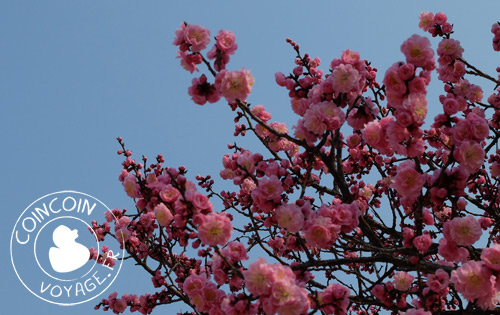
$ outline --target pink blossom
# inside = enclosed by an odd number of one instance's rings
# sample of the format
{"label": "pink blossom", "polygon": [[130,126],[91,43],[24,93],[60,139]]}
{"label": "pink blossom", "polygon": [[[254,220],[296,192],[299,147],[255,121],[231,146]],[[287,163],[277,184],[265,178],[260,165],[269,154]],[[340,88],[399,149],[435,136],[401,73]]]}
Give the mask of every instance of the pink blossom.
{"label": "pink blossom", "polygon": [[286,81],[287,79],[283,73],[281,72],[276,72],[275,75],[275,80],[278,85],[284,87],[286,85]]}
{"label": "pink blossom", "polygon": [[257,186],[253,180],[249,178],[245,178],[245,179],[241,185],[241,188],[242,192],[251,194],[251,193]]}
{"label": "pink blossom", "polygon": [[425,94],[419,93],[411,93],[406,99],[403,103],[403,107],[408,110],[411,115],[412,121],[413,124],[418,127],[424,124],[427,111],[427,102]]}
{"label": "pink blossom", "polygon": [[469,261],[457,269],[452,271],[450,280],[454,285],[455,289],[464,296],[464,298],[471,302],[477,299],[486,299],[495,293],[495,276],[493,276],[491,270],[486,267],[483,262]]}
{"label": "pink blossom", "polygon": [[115,221],[115,232],[118,229],[125,227],[128,227],[131,221],[129,217],[127,216],[123,216],[121,217]]}
{"label": "pink blossom", "polygon": [[327,126],[324,120],[323,114],[319,108],[318,106],[313,106],[308,109],[305,113],[303,121],[304,127],[309,131],[317,135],[321,135],[326,131],[327,127]]}
{"label": "pink blossom", "polygon": [[430,12],[422,12],[420,15],[419,26],[423,31],[427,32],[434,24],[434,14]]}
{"label": "pink blossom", "polygon": [[[294,309],[283,312],[286,314],[302,314],[304,308],[297,309],[296,300],[300,300],[303,295],[301,288],[297,286],[286,277],[276,278],[273,284],[271,290],[271,301],[273,305],[278,307],[277,311],[281,314],[280,310],[287,310],[286,305],[292,304],[293,308]],[[307,292],[304,297],[307,302],[307,300]],[[305,301],[303,304],[308,304]]]}
{"label": "pink blossom", "polygon": [[122,297],[121,299],[117,299],[114,301],[112,309],[116,314],[121,313],[125,311],[127,307],[127,302]]}
{"label": "pink blossom", "polygon": [[279,203],[281,200],[281,196],[283,189],[281,182],[275,174],[267,178],[263,178],[259,179],[257,188],[252,191],[251,195],[256,205],[263,211],[267,213],[274,208],[274,203]]}
{"label": "pink blossom", "polygon": [[453,115],[458,112],[459,108],[459,104],[456,99],[452,97],[449,97],[444,100],[443,105],[444,112],[448,115]]}
{"label": "pink blossom", "polygon": [[412,94],[420,95],[424,95],[424,97],[426,92],[426,88],[429,82],[428,83],[427,79],[421,76],[417,76],[419,77],[415,77],[408,82],[408,86],[410,95],[409,96]]}
{"label": "pink blossom", "polygon": [[353,107],[350,111],[347,120],[348,124],[356,130],[363,129],[366,124],[375,119],[373,118],[379,114],[379,110],[371,100],[370,98],[365,98],[366,105],[365,103],[357,107]]}
{"label": "pink blossom", "polygon": [[418,251],[425,253],[429,249],[432,244],[432,240],[429,234],[425,234],[418,236],[413,239],[413,244]]}
{"label": "pink blossom", "polygon": [[192,73],[195,71],[199,71],[197,67],[198,64],[201,64],[202,60],[202,59],[201,55],[197,54],[192,54],[185,51],[178,51],[178,57],[176,57],[181,59],[181,66],[186,70]]}
{"label": "pink blossom", "polygon": [[200,292],[201,289],[204,285],[207,280],[206,274],[202,274],[198,275],[196,274],[192,274],[186,278],[183,284],[183,289],[185,293],[189,296],[195,295],[196,293]]}
{"label": "pink blossom", "polygon": [[[307,290],[303,288],[296,285],[290,286],[285,286],[283,292],[280,292],[280,306],[277,307],[277,313],[281,315],[297,315],[306,314],[310,306]],[[273,286],[274,291],[275,286]]]}
{"label": "pink blossom", "polygon": [[315,106],[320,112],[329,131],[330,130],[335,130],[340,128],[345,121],[345,115],[343,111],[337,106],[331,102],[321,102]]}
{"label": "pink blossom", "polygon": [[341,64],[333,69],[331,77],[332,79],[331,81],[333,90],[337,93],[346,93],[350,92],[354,88],[355,88],[359,78],[359,72],[350,64],[344,65],[346,64]]}
{"label": "pink blossom", "polygon": [[371,291],[372,294],[377,298],[382,301],[385,305],[389,306],[393,305],[393,301],[392,299],[389,295],[389,293],[385,286],[381,284],[376,284]]}
{"label": "pink blossom", "polygon": [[[350,204],[338,204],[328,207],[331,209],[330,214],[333,224],[341,225],[341,232],[348,233],[358,226],[359,222],[359,216],[362,214],[357,204],[352,203]],[[320,209],[319,213],[322,214],[322,209]]]}
{"label": "pink blossom", "polygon": [[296,233],[301,230],[304,224],[304,217],[300,207],[294,204],[285,204],[280,206],[276,209],[275,214],[279,226],[286,229],[292,233]]}
{"label": "pink blossom", "polygon": [[470,141],[463,141],[458,148],[456,148],[453,155],[460,164],[464,169],[471,173],[477,172],[484,162],[485,152],[481,145],[479,143]]}
{"label": "pink blossom", "polygon": [[473,85],[473,83],[469,89],[468,89],[467,93],[467,97],[470,102],[481,102],[483,97],[483,91],[481,87],[477,85]]}
{"label": "pink blossom", "polygon": [[435,14],[434,19],[434,23],[439,25],[443,25],[447,22],[447,18],[446,14],[442,12],[439,12]]}
{"label": "pink blossom", "polygon": [[205,213],[208,212],[212,211],[213,207],[212,203],[210,201],[207,196],[193,189],[192,190],[188,190],[185,192],[185,196],[186,200],[192,203],[195,208],[195,212],[204,211]]}
{"label": "pink blossom", "polygon": [[456,144],[460,144],[462,141],[467,140],[471,140],[472,135],[470,131],[468,121],[465,119],[460,119],[453,128],[453,139],[455,143]]}
{"label": "pink blossom", "polygon": [[132,198],[136,198],[140,197],[141,193],[141,189],[139,184],[137,183],[137,179],[135,175],[131,174],[130,174],[126,177],[125,177],[122,184],[128,196]]}
{"label": "pink blossom", "polygon": [[495,51],[500,51],[500,24],[498,23],[494,23],[492,26],[491,31],[494,35],[493,42],[493,47]]}
{"label": "pink blossom", "polygon": [[243,272],[245,280],[245,286],[251,294],[255,296],[264,295],[270,294],[273,281],[274,281],[274,271],[272,267],[268,264],[264,258],[260,257],[256,261],[249,265],[248,269]]}
{"label": "pink blossom", "polygon": [[383,82],[386,88],[387,95],[389,100],[400,97],[406,93],[407,89],[404,80],[400,78],[399,73],[399,68],[401,64],[399,63],[395,63],[387,70],[384,77]]}
{"label": "pink blossom", "polygon": [[271,114],[268,112],[266,110],[264,106],[265,105],[256,105],[258,106],[254,106],[251,110],[253,114],[254,114],[263,121],[267,122],[268,121],[271,119]]}
{"label": "pink blossom", "polygon": [[118,242],[123,245],[125,241],[126,242],[127,242],[132,234],[128,228],[126,227],[122,227],[118,229],[115,229],[115,235]]}
{"label": "pink blossom", "polygon": [[448,274],[445,270],[441,269],[437,269],[435,273],[428,276],[427,279],[426,285],[433,291],[439,293],[443,291],[448,288],[449,280],[449,276]]}
{"label": "pink blossom", "polygon": [[444,237],[439,240],[438,252],[446,261],[453,262],[463,262],[467,260],[469,253],[467,249],[462,247],[458,247],[457,243],[452,240],[448,240],[448,239]]}
{"label": "pink blossom", "polygon": [[182,51],[188,50],[187,49],[187,47],[182,47],[181,45],[185,42],[185,35],[186,23],[181,23],[180,28],[175,31],[175,37],[173,43],[173,45],[180,46]]}
{"label": "pink blossom", "polygon": [[192,45],[190,49],[194,52],[199,52],[207,47],[207,46],[210,41],[210,33],[208,29],[201,26],[197,25],[190,24],[185,27],[184,33],[185,40],[188,44]]}
{"label": "pink blossom", "polygon": [[207,101],[210,103],[214,103],[218,101],[221,96],[220,94],[213,84],[208,83],[206,77],[203,73],[199,78],[192,78],[192,86],[188,88],[188,93],[191,97],[194,103],[200,105],[204,105]]}
{"label": "pink blossom", "polygon": [[448,239],[451,239],[459,245],[468,246],[473,244],[481,238],[482,232],[481,227],[478,221],[472,216],[468,216],[466,217],[456,217],[450,221],[449,226],[449,235]]}
{"label": "pink blossom", "polygon": [[245,247],[242,243],[235,241],[231,241],[233,242],[229,242],[224,252],[229,258],[236,262],[237,261],[243,261],[248,260],[247,251]]}
{"label": "pink blossom", "polygon": [[415,168],[415,164],[413,160],[408,160],[398,165],[396,174],[390,187],[396,189],[398,193],[404,197],[409,198],[413,200],[419,196],[423,186],[425,182],[425,176],[419,173]]}
{"label": "pink blossom", "polygon": [[500,269],[500,244],[494,244],[494,245],[488,248],[484,248],[482,251],[481,256],[482,261],[484,262],[486,266],[494,270],[499,271]]}
{"label": "pink blossom", "polygon": [[393,280],[395,288],[400,291],[407,291],[411,286],[415,277],[406,272],[402,271],[394,275]]}
{"label": "pink blossom", "polygon": [[219,306],[222,299],[225,295],[225,293],[221,290],[217,289],[217,287],[213,282],[209,282],[207,281],[202,289],[202,295],[204,302],[205,303],[209,305],[209,307],[205,308],[205,311],[209,311],[212,315],[212,308],[217,307]]}
{"label": "pink blossom", "polygon": [[338,315],[347,315],[347,309],[350,303],[349,299],[350,293],[349,289],[339,284],[331,284],[323,291],[318,294],[318,301],[320,304],[320,309],[324,312],[329,315],[333,314]]}
{"label": "pink blossom", "polygon": [[234,54],[238,46],[236,43],[234,32],[226,30],[221,30],[217,33],[216,37],[217,43],[217,47],[223,52],[227,54]]}
{"label": "pink blossom", "polygon": [[309,108],[306,112],[304,116],[304,125],[308,130],[317,135],[321,135],[327,130],[335,130],[340,128],[345,121],[345,114],[341,109],[331,102],[326,101],[314,105]]}
{"label": "pink blossom", "polygon": [[251,75],[250,70],[240,69],[242,70],[232,71],[223,70],[218,73],[215,80],[215,86],[222,96],[226,98],[227,102],[232,103],[236,101],[237,99],[241,101],[245,101],[250,94],[252,87],[254,83],[254,79]]}
{"label": "pink blossom", "polygon": [[224,214],[212,212],[207,215],[199,214],[195,217],[202,221],[196,225],[198,225],[198,235],[201,241],[205,244],[210,246],[223,245],[227,243],[231,236],[233,229],[231,222],[228,217]]}
{"label": "pink blossom", "polygon": [[421,67],[426,70],[431,70],[435,68],[434,61],[434,52],[431,47],[431,44],[428,38],[424,37],[414,34],[404,42],[401,46],[401,50],[405,56],[407,62],[412,64],[418,67]]}
{"label": "pink blossom", "polygon": [[481,141],[488,137],[489,133],[489,126],[487,121],[485,118],[475,114],[476,113],[469,113],[466,118],[467,124],[468,124],[468,128],[470,131],[470,135],[473,139],[477,141]]}
{"label": "pink blossom", "polygon": [[173,216],[169,209],[167,208],[165,204],[161,203],[154,208],[154,213],[156,218],[158,222],[161,226],[169,226],[173,219]]}
{"label": "pink blossom", "polygon": [[415,72],[415,68],[413,64],[407,63],[409,64],[402,64],[398,69],[398,75],[401,80],[408,80],[412,78],[414,76]]}
{"label": "pink blossom", "polygon": [[369,145],[373,147],[376,147],[379,143],[379,142],[383,140],[384,136],[383,130],[381,125],[379,121],[378,120],[374,120],[365,125],[365,126],[362,132],[363,140]]}
{"label": "pink blossom", "polygon": [[[464,50],[461,46],[459,41],[449,38],[445,38],[443,39],[442,39],[438,46],[437,53],[440,57],[438,61],[443,64],[447,64],[454,60],[462,57],[462,54]],[[443,62],[442,63],[441,58],[445,57],[446,55],[446,58],[447,62]]]}
{"label": "pink blossom", "polygon": [[342,53],[341,58],[344,63],[348,64],[355,65],[359,62],[360,62],[360,56],[359,52],[354,51],[350,49],[346,49],[348,50],[343,50]]}
{"label": "pink blossom", "polygon": [[317,215],[311,219],[307,220],[303,232],[308,246],[312,247],[325,248],[330,248],[337,239],[340,232],[340,226],[336,224],[333,224],[332,219],[329,217],[321,215]]}
{"label": "pink blossom", "polygon": [[159,195],[162,200],[166,202],[175,202],[180,195],[180,192],[174,187],[170,184],[167,184],[162,190]]}

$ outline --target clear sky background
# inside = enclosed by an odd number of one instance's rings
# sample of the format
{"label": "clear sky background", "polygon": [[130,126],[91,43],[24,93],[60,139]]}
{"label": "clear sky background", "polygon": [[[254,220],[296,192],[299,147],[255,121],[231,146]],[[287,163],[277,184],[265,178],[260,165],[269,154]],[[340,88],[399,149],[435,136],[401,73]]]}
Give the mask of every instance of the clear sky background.
{"label": "clear sky background", "polygon": [[[235,32],[239,48],[227,68],[236,70],[244,67],[251,70],[256,82],[249,100],[253,104],[264,104],[275,120],[286,122],[290,128],[297,120],[290,107],[286,90],[274,84],[274,72],[290,72],[293,66],[294,53],[285,40],[288,36],[300,43],[302,51],[321,58],[326,72],[330,61],[347,48],[359,51],[362,58],[370,60],[379,70],[379,82],[388,66],[404,58],[399,49],[402,42],[414,33],[425,35],[417,26],[420,11],[444,11],[455,26],[455,36],[464,46],[466,59],[494,76],[500,57],[492,51],[490,26],[500,19],[500,4],[496,1],[295,1],[52,1],[1,1],[0,6],[0,144],[2,229],[0,299],[4,313],[27,314],[90,314],[99,299],[74,307],[62,307],[44,302],[28,292],[18,280],[10,262],[9,246],[12,230],[20,214],[31,202],[49,193],[64,190],[77,190],[94,196],[113,208],[132,208],[132,200],[127,197],[118,179],[122,159],[115,154],[119,147],[115,138],[120,135],[138,160],[143,153],[152,159],[161,152],[170,166],[187,165],[191,180],[197,174],[217,176],[222,166],[221,157],[228,152],[226,145],[237,140],[241,146],[258,150],[258,144],[249,137],[234,139],[233,114],[223,102],[198,107],[190,99],[186,92],[193,76],[181,68],[172,42],[175,31],[183,21],[208,27],[213,36],[222,28]],[[153,290],[149,275],[127,261],[114,284],[100,299],[112,292],[142,294]],[[437,96],[443,89],[434,75],[429,94],[429,118],[441,109]],[[188,308],[178,305],[156,309],[158,313],[171,314]],[[485,98],[491,93],[491,85],[485,85]],[[217,187],[224,190],[228,185],[219,180]],[[430,40],[437,48],[437,39]]]}

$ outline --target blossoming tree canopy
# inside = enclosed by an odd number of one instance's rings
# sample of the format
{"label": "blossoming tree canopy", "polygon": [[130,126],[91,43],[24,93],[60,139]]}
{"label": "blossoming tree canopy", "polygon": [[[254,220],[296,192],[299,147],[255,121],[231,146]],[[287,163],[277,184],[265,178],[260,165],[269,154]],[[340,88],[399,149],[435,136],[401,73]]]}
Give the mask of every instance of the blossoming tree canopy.
{"label": "blossoming tree canopy", "polygon": [[[161,304],[183,303],[192,310],[186,314],[377,314],[386,310],[395,314],[483,314],[487,311],[500,313],[500,236],[499,232],[500,134],[500,79],[476,68],[463,57],[464,51],[444,13],[421,13],[419,26],[424,33],[412,35],[401,44],[402,58],[387,69],[380,81],[377,69],[355,51],[346,50],[321,71],[321,60],[302,53],[297,42],[287,39],[296,54],[294,67],[289,74],[276,73],[276,83],[287,90],[292,109],[299,117],[293,128],[274,120],[263,105],[252,106],[248,101],[255,79],[247,68],[231,69],[229,63],[238,46],[233,32],[225,30],[218,31],[211,47],[211,32],[202,26],[184,23],[175,33],[174,41],[182,67],[191,73],[205,69],[201,75],[193,78],[188,93],[196,104],[214,103],[223,99],[235,114],[235,136],[255,135],[262,144],[262,153],[252,152],[236,144],[227,146],[231,152],[223,157],[220,178],[233,182],[235,190],[218,192],[211,176],[188,177],[186,168],[166,166],[160,154],[152,164],[143,156],[141,163],[133,160],[122,139],[118,138],[125,161],[119,178],[127,195],[134,199],[136,211],[113,209],[104,223],[94,222],[92,228],[100,240],[112,236],[125,247],[130,259],[149,273],[156,292],[139,295],[114,293],[95,306],[118,314],[127,309],[147,314]],[[427,117],[427,91],[434,71],[444,90],[439,98],[442,108],[436,117]],[[100,253],[93,249],[91,258],[110,265],[114,260],[106,247]],[[492,26],[494,50],[500,51],[500,23]],[[493,85],[493,92],[483,101],[483,89],[471,80]]]}

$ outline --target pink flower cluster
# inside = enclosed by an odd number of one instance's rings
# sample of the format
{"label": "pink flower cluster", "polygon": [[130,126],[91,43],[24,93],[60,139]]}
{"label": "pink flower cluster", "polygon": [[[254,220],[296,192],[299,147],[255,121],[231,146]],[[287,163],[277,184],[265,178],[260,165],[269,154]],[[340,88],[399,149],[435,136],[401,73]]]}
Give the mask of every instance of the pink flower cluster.
{"label": "pink flower cluster", "polygon": [[[247,102],[255,80],[246,68],[233,71],[226,66],[238,47],[234,33],[222,30],[217,33],[214,45],[206,55],[201,53],[210,44],[210,31],[198,25],[181,24],[174,40],[182,66],[193,74],[203,62],[209,71],[192,80],[188,93],[196,104],[215,103],[223,97],[235,113],[235,136],[254,133],[268,151],[270,159],[235,145],[227,145],[232,154],[224,155],[221,178],[232,180],[237,190],[216,192],[210,176],[196,176],[202,194],[186,176],[186,168],[163,167],[164,159],[160,154],[153,164],[137,163],[119,139],[125,159],[119,178],[127,195],[133,199],[138,212],[132,214],[116,209],[107,214],[105,224],[92,223],[91,230],[101,242],[108,234],[117,239],[132,257],[150,272],[153,286],[163,290],[153,295],[118,297],[116,293],[101,302],[105,309],[121,314],[126,308],[148,314],[157,305],[189,300],[194,312],[213,315],[252,315],[260,313],[286,315],[313,313],[344,315],[349,311],[360,315],[377,314],[383,309],[410,315],[429,315],[435,313],[489,310],[497,307],[500,294],[500,241],[495,213],[499,203],[500,149],[493,153],[500,123],[500,87],[483,103],[483,89],[467,80],[473,75],[497,81],[464,61],[461,43],[452,38],[453,29],[445,14],[424,12],[420,17],[420,28],[434,36],[441,36],[435,56],[429,38],[411,35],[400,47],[406,61],[393,63],[384,75],[382,87],[376,80],[377,69],[355,51],[346,50],[330,63],[329,72],[320,71],[321,60],[301,53],[297,42],[287,40],[295,52],[295,64],[289,74],[275,73],[276,83],[287,89],[293,111],[300,116],[292,133],[284,123],[273,121],[263,105],[251,106]],[[444,93],[439,98],[443,111],[428,130],[423,130],[428,109],[427,88],[436,65],[439,79],[444,83]],[[354,298],[348,287],[331,283],[343,273],[357,276],[360,290]],[[271,265],[262,257],[245,267],[251,249],[259,248],[279,262]],[[105,245],[102,254],[91,248],[90,258],[111,266],[114,262],[113,255]],[[500,27],[498,23],[492,26],[494,50],[500,50]],[[221,197],[224,209],[213,213],[212,196]],[[485,233],[494,245],[480,250],[477,244]],[[366,183],[365,178],[374,174],[381,175],[376,183]],[[188,257],[188,245],[197,251],[197,257]],[[232,224],[242,218],[248,220],[237,227]],[[488,111],[495,111],[492,120],[486,117]],[[487,153],[490,167],[484,165]],[[187,254],[176,255],[177,249]],[[213,83],[206,77],[213,74]]]}
{"label": "pink flower cluster", "polygon": [[236,42],[235,36],[233,32],[225,30],[220,30],[216,37],[216,44],[212,48],[207,54],[207,56],[210,60],[214,59],[214,67],[216,71],[220,71],[225,69],[226,65],[230,59],[230,55],[234,54],[238,46]]}
{"label": "pink flower cluster", "polygon": [[241,101],[245,101],[250,94],[252,87],[254,83],[254,79],[251,74],[249,70],[241,69],[242,70],[232,71],[222,70],[216,75],[215,82],[215,87],[223,97],[225,97],[228,103],[233,103],[237,100]]}
{"label": "pink flower cluster", "polygon": [[[365,123],[372,120],[378,111],[371,102],[359,97],[368,87],[374,85],[376,70],[368,65],[366,60],[360,59],[359,53],[349,50],[345,50],[340,58],[335,59],[330,63],[331,73],[323,79],[322,72],[316,69],[320,62],[319,58],[312,59],[307,54],[303,59],[295,60],[298,65],[290,76],[286,77],[281,73],[276,73],[276,80],[279,85],[287,88],[290,92],[291,101],[293,110],[302,117],[295,127],[295,136],[301,140],[305,140],[311,145],[317,140],[323,137],[326,131],[338,130],[345,122],[346,116],[342,108],[348,105],[352,110],[348,119],[349,123],[360,128]],[[304,67],[308,70],[307,74],[303,71]]]}
{"label": "pink flower cluster", "polygon": [[[251,91],[254,79],[251,75],[249,70],[242,69],[237,71],[225,71],[226,65],[229,61],[230,57],[236,51],[237,47],[234,33],[226,30],[220,30],[216,37],[216,43],[207,54],[207,59],[214,59],[214,67],[217,73],[210,69],[215,76],[215,84],[209,83],[206,76],[204,74],[199,77],[192,80],[192,85],[188,89],[188,93],[196,104],[203,105],[207,102],[214,103],[218,101],[222,95],[230,103],[234,103],[236,100],[245,101]],[[173,42],[174,45],[179,46],[178,56],[181,60],[182,67],[191,72],[198,71],[197,65],[201,64],[204,60],[200,52],[207,47],[210,41],[210,34],[209,30],[199,25],[195,25],[182,23],[180,28],[176,32],[176,36]]]}
{"label": "pink flower cluster", "polygon": [[438,36],[442,36],[446,34],[448,35],[452,33],[453,27],[447,20],[446,14],[439,12],[435,14],[428,12],[421,12],[420,17],[419,26],[423,31],[428,32],[434,37]]}
{"label": "pink flower cluster", "polygon": [[276,207],[281,201],[281,195],[283,191],[282,183],[275,174],[270,176],[259,179],[257,187],[251,192],[251,196],[254,202],[255,212],[261,212],[268,213]]}
{"label": "pink flower cluster", "polygon": [[320,305],[320,310],[324,312],[325,314],[346,315],[350,303],[349,299],[350,293],[349,289],[339,284],[330,284],[328,287],[318,294],[318,301]]}
{"label": "pink flower cluster", "polygon": [[463,295],[465,299],[471,302],[475,301],[476,304],[480,306],[483,310],[494,309],[498,301],[498,295],[496,287],[496,278],[492,273],[491,269],[486,266],[484,262],[472,261],[468,261],[458,268],[452,271],[450,280],[454,285],[455,289]]}
{"label": "pink flower cluster", "polygon": [[[273,133],[265,127],[260,124],[256,126],[256,133],[259,138],[267,142],[270,149],[275,152],[285,151],[291,156],[296,156],[298,151],[298,145],[291,141],[286,138],[278,136]],[[272,122],[267,124],[271,128],[281,134],[288,134],[288,129],[286,124],[278,122]],[[268,112],[262,110],[258,110],[258,114],[255,115],[264,121],[270,120],[270,116],[264,114]],[[260,106],[264,105],[259,105],[251,110],[253,112],[257,112],[256,109]],[[263,119],[262,116],[266,116]]]}
{"label": "pink flower cluster", "polygon": [[345,115],[343,111],[332,102],[325,101],[317,104],[311,105],[304,115],[303,126],[306,130],[306,131],[311,133],[318,137],[322,136],[325,131],[330,130],[336,130],[340,128],[345,121]]}
{"label": "pink flower cluster", "polygon": [[[420,67],[425,70],[429,71],[435,69],[434,51],[432,50],[430,42],[428,38],[424,37],[414,34],[404,42],[401,46],[401,50],[405,56],[407,64],[410,64],[416,67]],[[409,74],[413,74],[410,71]]]}
{"label": "pink flower cluster", "polygon": [[181,65],[187,70],[191,72],[198,71],[197,65],[202,62],[202,58],[199,52],[207,47],[210,40],[210,34],[209,30],[199,25],[187,25],[186,23],[182,23],[180,29],[176,29],[176,36],[173,42],[174,45],[179,46],[178,56],[181,60]]}
{"label": "pink flower cluster", "polygon": [[459,79],[455,84],[452,90],[449,85],[444,89],[448,92],[446,96],[441,94],[440,101],[443,105],[443,107],[445,114],[450,116],[455,114],[460,111],[465,111],[468,109],[468,105],[467,101],[474,102],[481,102],[483,94],[482,89],[478,86],[470,83],[465,79]]}
{"label": "pink flower cluster", "polygon": [[399,308],[403,308],[407,307],[406,297],[408,293],[395,289],[394,283],[389,281],[383,284],[376,284],[371,291],[374,297],[380,300],[384,305],[389,307],[395,304]]}
{"label": "pink flower cluster", "polygon": [[438,78],[444,82],[450,82],[457,83],[464,74],[466,73],[465,64],[458,59],[462,57],[463,49],[461,46],[459,41],[449,38],[443,38],[438,46],[437,52],[439,57],[438,60],[439,66],[437,69],[438,74],[439,74]]}
{"label": "pink flower cluster", "polygon": [[111,293],[107,299],[103,299],[101,303],[94,308],[97,309],[102,305],[105,305],[103,311],[112,310],[114,314],[124,313],[127,307],[130,306],[130,311],[133,312],[139,311],[138,312],[144,315],[151,313],[153,309],[155,304],[160,303],[167,303],[169,299],[165,292],[165,291],[153,294],[147,294],[140,296],[129,294],[125,294],[120,298],[117,297],[117,292]]}
{"label": "pink flower cluster", "polygon": [[357,204],[353,203],[351,204],[338,204],[328,205],[324,204],[315,212],[311,213],[304,225],[303,231],[303,235],[307,242],[308,247],[315,248],[313,247],[328,249],[336,242],[340,232],[347,233],[351,232],[359,223],[359,217],[361,213]]}
{"label": "pink flower cluster", "polygon": [[276,209],[275,212],[276,219],[278,223],[278,226],[287,230],[291,233],[296,233],[300,231],[304,225],[304,215],[301,208],[295,204],[283,204]]}
{"label": "pink flower cluster", "polygon": [[394,286],[397,290],[401,291],[405,291],[409,290],[412,285],[413,281],[415,277],[406,272],[403,271],[396,274],[395,274],[393,278]]}
{"label": "pink flower cluster", "polygon": [[443,233],[444,237],[439,242],[438,253],[446,260],[452,262],[465,262],[469,255],[468,250],[461,246],[470,246],[480,239],[482,232],[480,223],[472,216],[468,216],[466,217],[456,217],[451,220],[444,223],[443,228]]}
{"label": "pink flower cluster", "polygon": [[492,25],[491,31],[494,35],[494,37],[492,41],[493,43],[493,47],[495,51],[500,51],[500,23],[497,22]]}
{"label": "pink flower cluster", "polygon": [[[388,107],[393,108],[394,120],[390,115],[377,122],[372,122],[365,125],[368,130],[363,132],[365,142],[374,147],[381,153],[389,156],[395,153],[411,157],[420,156],[425,150],[425,143],[423,139],[423,132],[419,127],[424,124],[427,111],[426,88],[430,81],[430,71],[435,68],[434,53],[430,46],[430,42],[427,38],[417,35],[413,35],[401,45],[401,50],[406,57],[407,63],[397,62],[390,67],[385,74],[383,81],[385,86],[388,103]],[[423,69],[418,72],[418,68]]]}
{"label": "pink flower cluster", "polygon": [[214,255],[210,264],[211,270],[214,276],[214,280],[219,285],[229,284],[231,291],[237,291],[241,289],[244,280],[237,274],[233,271],[236,269],[240,271],[244,269],[241,267],[241,262],[248,260],[247,250],[241,242],[233,241],[228,243],[226,247],[220,250],[220,254]]}
{"label": "pink flower cluster", "polygon": [[415,201],[419,196],[424,185],[426,181],[426,177],[415,169],[415,162],[411,160],[408,160],[398,165],[396,175],[393,179],[391,186],[391,188],[394,188],[400,195],[408,200],[408,202]]}
{"label": "pink flower cluster", "polygon": [[456,146],[453,156],[467,172],[472,173],[476,172],[484,164],[485,152],[483,148],[483,141],[489,136],[489,126],[482,111],[475,111],[468,114],[465,119],[458,119],[458,121],[451,131],[453,132],[453,142]]}
{"label": "pink flower cluster", "polygon": [[124,175],[123,171],[121,175],[120,174],[120,179],[123,178],[122,183],[123,186],[128,196],[132,198],[139,198],[140,196],[140,187],[138,183],[137,184],[137,179],[135,175],[132,174]]}
{"label": "pink flower cluster", "polygon": [[193,222],[194,222],[198,229],[198,235],[202,243],[210,246],[225,245],[229,240],[233,231],[233,227],[229,218],[225,213],[217,213],[213,212],[207,215],[203,214],[198,214],[193,218]]}
{"label": "pink flower cluster", "polygon": [[[441,311],[445,301],[444,299],[449,291],[449,273],[442,269],[438,269],[435,273],[423,274],[427,278],[426,287],[422,290],[425,297],[425,306],[422,300],[415,299],[411,302],[415,308],[409,308],[405,314],[431,314],[436,311]],[[414,282],[416,277],[405,271],[397,272],[393,277],[393,280],[382,284],[377,284],[372,290],[372,294],[387,306],[396,306],[399,308],[407,308],[408,306],[406,299],[409,294],[414,294],[418,288],[418,282]]]}
{"label": "pink flower cluster", "polygon": [[213,315],[221,315],[225,313],[221,309],[222,301],[226,295],[225,292],[217,288],[216,284],[210,281],[204,273],[200,274],[192,274],[186,278],[182,288],[189,298],[191,302],[195,307],[198,312],[204,312]]}
{"label": "pink flower cluster", "polygon": [[426,285],[428,289],[440,295],[440,296],[444,296],[448,294],[449,289],[448,284],[449,286],[449,273],[442,269],[438,269],[434,274],[430,274],[427,276],[427,280]]}
{"label": "pink flower cluster", "polygon": [[297,283],[295,275],[289,267],[278,264],[268,264],[264,258],[258,258],[256,261],[249,265],[248,269],[243,272],[245,287],[254,297],[258,297],[266,314],[295,315],[306,313],[310,305],[307,292],[303,286]]}

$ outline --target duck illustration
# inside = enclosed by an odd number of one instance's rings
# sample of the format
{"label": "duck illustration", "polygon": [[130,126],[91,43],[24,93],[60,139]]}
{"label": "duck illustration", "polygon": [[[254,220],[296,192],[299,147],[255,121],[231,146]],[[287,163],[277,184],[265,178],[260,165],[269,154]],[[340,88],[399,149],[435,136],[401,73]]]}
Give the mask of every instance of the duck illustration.
{"label": "duck illustration", "polygon": [[72,230],[64,225],[60,225],[53,231],[53,241],[56,247],[51,247],[49,251],[49,257],[50,263],[54,271],[61,273],[67,273],[78,269],[84,265],[89,259],[90,253],[88,248],[75,241],[78,237],[78,230],[76,229]]}

